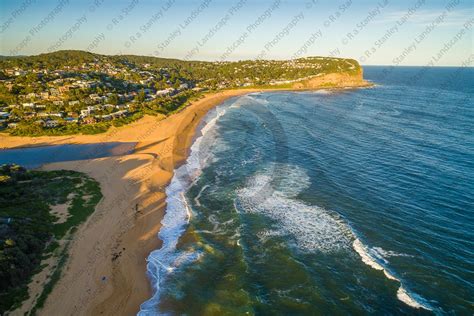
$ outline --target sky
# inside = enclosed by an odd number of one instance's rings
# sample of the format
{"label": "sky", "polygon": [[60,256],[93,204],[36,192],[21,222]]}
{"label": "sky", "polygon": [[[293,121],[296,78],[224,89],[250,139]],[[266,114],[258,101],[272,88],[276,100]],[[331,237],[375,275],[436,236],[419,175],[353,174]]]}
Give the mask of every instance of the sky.
{"label": "sky", "polygon": [[474,61],[473,54],[472,28],[474,24],[474,0],[451,0],[447,1],[427,0],[400,1],[390,0],[229,0],[157,0],[0,0],[0,55],[31,55],[66,49],[78,49],[104,54],[130,54],[196,60],[288,59],[311,56],[326,56],[354,58],[364,65],[437,66],[471,66]]}

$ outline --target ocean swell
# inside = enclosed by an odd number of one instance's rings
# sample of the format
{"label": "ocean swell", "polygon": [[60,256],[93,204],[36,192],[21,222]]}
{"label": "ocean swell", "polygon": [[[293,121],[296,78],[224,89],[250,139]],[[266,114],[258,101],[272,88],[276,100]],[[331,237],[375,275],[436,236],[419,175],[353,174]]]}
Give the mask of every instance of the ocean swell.
{"label": "ocean swell", "polygon": [[410,306],[414,308],[420,308],[428,310],[432,310],[429,304],[423,298],[418,295],[414,293],[409,292],[403,285],[401,280],[393,275],[386,267],[377,260],[377,257],[380,257],[380,251],[376,248],[370,248],[362,243],[357,237],[353,243],[353,248],[359,255],[364,263],[369,266],[376,270],[383,271],[384,275],[389,279],[399,282],[400,286],[397,292],[397,298],[401,301]]}
{"label": "ocean swell", "polygon": [[[311,186],[311,179],[304,169],[292,164],[271,162],[249,177],[245,174],[246,183],[232,194],[235,210],[239,213],[254,216],[254,214],[270,219],[271,224],[257,230],[254,235],[262,244],[273,239],[283,239],[284,243],[301,253],[322,253],[327,256],[335,253],[349,256],[358,259],[356,252],[363,263],[376,270],[382,271],[387,278],[400,284],[396,294],[398,300],[414,308],[429,310],[434,310],[426,300],[409,290],[407,286],[390,268],[389,257],[408,255],[365,245],[359,238],[347,220],[331,210],[311,204],[299,199],[299,195]],[[259,100],[258,95],[237,98],[232,104],[217,107],[205,117],[200,129],[200,134],[191,147],[191,152],[185,164],[176,170],[172,180],[166,190],[167,200],[167,208],[158,237],[163,241],[163,246],[149,255],[147,268],[153,289],[153,296],[141,305],[139,315],[153,315],[160,314],[158,307],[161,295],[165,296],[163,290],[167,278],[186,263],[193,262],[199,258],[200,252],[193,249],[186,251],[177,251],[176,247],[179,239],[183,234],[192,215],[192,210],[185,199],[185,193],[199,176],[207,162],[215,162],[214,154],[227,144],[216,141],[215,127],[218,120],[225,114],[227,109],[239,107],[246,102]],[[225,222],[221,223],[210,214],[206,219],[214,225],[198,232],[215,235],[225,235]],[[195,205],[205,207],[205,198],[207,190],[212,190],[212,185],[206,184],[198,191],[193,200]],[[240,243],[240,236],[238,232],[230,238],[237,240],[236,244],[243,249]],[[262,106],[267,106],[268,100],[265,102],[258,102]]]}
{"label": "ocean swell", "polygon": [[238,191],[235,206],[238,210],[248,213],[257,213],[269,217],[276,223],[271,229],[267,229],[258,233],[257,237],[263,242],[274,236],[288,236],[294,240],[294,246],[301,251],[330,253],[331,252],[350,249],[351,243],[353,248],[365,264],[377,270],[383,271],[385,276],[389,279],[401,283],[397,292],[397,298],[404,303],[414,308],[432,310],[427,301],[420,296],[408,290],[398,278],[387,268],[388,262],[387,258],[395,256],[408,256],[408,255],[385,250],[379,247],[371,248],[363,244],[346,222],[336,214],[318,206],[306,204],[297,199],[298,194],[310,185],[310,180],[303,170],[293,165],[274,164],[248,179],[246,186]]}
{"label": "ocean swell", "polygon": [[264,171],[249,179],[247,187],[238,190],[237,195],[236,206],[240,211],[248,213],[257,213],[268,217],[275,223],[274,227],[279,232],[262,232],[262,237],[267,237],[271,234],[276,235],[288,235],[300,251],[313,251],[330,252],[350,247],[351,232],[341,219],[322,208],[304,203],[296,199],[296,196],[310,184],[309,179],[303,170],[293,165],[275,164]]}

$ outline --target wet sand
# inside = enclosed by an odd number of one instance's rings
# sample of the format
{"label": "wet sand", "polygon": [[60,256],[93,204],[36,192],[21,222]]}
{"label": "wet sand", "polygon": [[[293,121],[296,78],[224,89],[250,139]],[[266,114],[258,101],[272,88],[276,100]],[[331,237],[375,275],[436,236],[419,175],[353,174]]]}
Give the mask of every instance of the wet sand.
{"label": "wet sand", "polygon": [[196,127],[208,110],[231,97],[248,93],[256,90],[231,90],[208,95],[192,104],[180,112],[166,118],[148,116],[132,124],[111,130],[105,134],[31,138],[25,137],[7,137],[0,140],[2,147],[11,147],[73,143],[126,142],[138,142],[135,153],[125,156],[118,156],[88,160],[54,163],[43,166],[43,170],[64,169],[79,171],[86,173],[99,181],[104,197],[98,204],[95,212],[78,230],[70,246],[69,259],[61,278],[49,296],[43,309],[38,312],[42,315],[130,315],[138,312],[140,304],[151,296],[151,288],[146,273],[146,259],[149,253],[161,245],[157,236],[165,210],[165,188],[171,179],[175,168],[185,160],[193,139]]}

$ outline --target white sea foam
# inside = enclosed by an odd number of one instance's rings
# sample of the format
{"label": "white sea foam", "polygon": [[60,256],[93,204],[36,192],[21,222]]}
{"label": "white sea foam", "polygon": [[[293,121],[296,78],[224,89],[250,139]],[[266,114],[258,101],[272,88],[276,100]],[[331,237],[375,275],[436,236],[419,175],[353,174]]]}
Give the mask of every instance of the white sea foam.
{"label": "white sea foam", "polygon": [[147,270],[154,292],[153,296],[148,300],[141,304],[139,314],[141,316],[156,315],[160,313],[155,310],[160,297],[160,289],[167,276],[184,263],[199,259],[200,254],[196,252],[177,252],[176,248],[179,238],[183,233],[187,224],[192,214],[192,211],[187,202],[184,193],[195,179],[201,174],[201,171],[209,157],[203,158],[203,149],[207,150],[209,146],[203,146],[203,141],[206,141],[206,137],[210,137],[209,132],[213,131],[218,119],[224,115],[227,107],[222,108],[217,107],[205,117],[200,131],[201,135],[196,139],[191,147],[191,152],[185,164],[175,170],[174,176],[166,189],[166,199],[167,207],[165,215],[161,222],[162,226],[159,233],[159,238],[163,241],[162,248],[152,251],[147,259]]}
{"label": "white sea foam", "polygon": [[203,186],[198,194],[194,199],[195,203],[197,206],[201,206],[200,199],[202,194],[206,189],[210,187],[210,185],[207,185]]}
{"label": "white sea foam", "polygon": [[[293,198],[309,185],[309,179],[301,168],[290,165],[276,165],[273,169],[276,175],[272,176],[268,173],[272,168],[267,169],[265,174],[259,174],[250,179],[247,187],[240,189],[237,193],[237,208],[244,212],[257,213],[267,216],[276,222],[275,228],[279,234],[290,236],[300,250],[305,251],[314,251],[329,252],[350,247],[352,236],[350,229],[341,219],[322,208],[304,203]],[[287,181],[278,181],[278,176]],[[261,237],[270,237],[264,233]]]}
{"label": "white sea foam", "polygon": [[[257,233],[257,237],[262,243],[275,236],[290,236],[295,242],[296,247],[303,251],[311,251],[330,252],[340,250],[353,248],[359,255],[364,263],[377,270],[383,271],[385,276],[389,279],[399,282],[400,286],[397,292],[397,299],[412,307],[432,310],[429,304],[420,296],[407,290],[399,279],[387,268],[388,262],[387,258],[395,256],[408,256],[408,255],[386,250],[379,247],[370,248],[365,245],[356,237],[347,223],[336,215],[320,207],[307,204],[297,200],[296,196],[310,184],[309,179],[301,168],[290,165],[274,165],[249,179],[247,186],[237,192],[236,209],[251,213],[257,213],[267,216],[277,223],[272,228]],[[279,176],[286,181],[278,181]]]}
{"label": "white sea foam", "polygon": [[269,103],[269,101],[265,99],[259,98],[257,97],[262,93],[250,93],[252,94],[248,94],[241,97],[242,98],[241,101],[245,103],[248,103],[249,100],[262,105],[268,105]]}
{"label": "white sea foam", "polygon": [[408,254],[395,252],[395,251],[386,250],[380,247],[374,247],[372,248],[377,256],[384,259],[392,257],[413,257],[413,256]]}
{"label": "white sea foam", "polygon": [[261,231],[256,234],[257,238],[259,239],[261,243],[264,243],[269,239],[273,237],[279,237],[283,235],[282,231],[274,230],[264,229],[266,230]]}
{"label": "white sea foam", "polygon": [[363,262],[368,265],[377,270],[379,270],[383,271],[386,277],[392,280],[393,280],[399,281],[399,279],[395,277],[388,271],[375,259],[372,256],[369,252],[369,248],[364,245],[359,239],[355,239],[353,243],[353,247],[355,251],[359,254]]}
{"label": "white sea foam", "polygon": [[274,192],[280,196],[289,197],[287,198],[295,197],[301,192],[306,189],[310,186],[311,182],[309,177],[303,169],[294,166],[288,165],[278,165],[278,163],[274,169],[273,182],[273,186],[276,191]]}
{"label": "white sea foam", "polygon": [[[420,296],[414,293],[409,292],[403,285],[400,279],[396,277],[381,263],[377,259],[375,253],[381,254],[380,248],[370,248],[366,246],[357,238],[353,241],[353,247],[355,251],[359,254],[363,262],[373,268],[377,270],[382,270],[387,278],[397,281],[401,284],[397,292],[397,298],[401,301],[410,306],[414,308],[422,308],[428,310],[432,310],[429,304]],[[384,252],[389,254],[392,252]],[[386,259],[381,260],[387,262]]]}
{"label": "white sea foam", "polygon": [[175,170],[175,175],[166,190],[167,198],[166,200],[167,204],[166,214],[161,222],[162,226],[159,233],[159,237],[163,243],[161,248],[152,252],[147,259],[147,269],[154,291],[152,298],[142,304],[138,315],[156,315],[156,306],[159,299],[160,291],[159,291],[166,276],[174,271],[179,264],[185,261],[182,254],[176,253],[176,246],[179,238],[184,231],[186,225],[189,219],[189,211],[182,193],[187,186],[185,172],[186,174],[186,164]]}
{"label": "white sea foam", "polygon": [[326,89],[319,89],[321,90],[317,90],[311,93],[316,94],[320,94],[325,95],[332,94],[333,92],[333,91]]}
{"label": "white sea foam", "polygon": [[226,113],[227,109],[227,107],[217,107],[210,111],[208,115],[204,118],[205,124],[200,130],[203,135],[207,133],[209,131],[214,128],[218,120]]}

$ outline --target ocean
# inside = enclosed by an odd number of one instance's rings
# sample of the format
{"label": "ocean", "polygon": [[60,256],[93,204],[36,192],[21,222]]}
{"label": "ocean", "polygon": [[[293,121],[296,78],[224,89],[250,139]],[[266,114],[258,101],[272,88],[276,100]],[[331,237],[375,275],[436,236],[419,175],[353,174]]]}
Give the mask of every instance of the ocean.
{"label": "ocean", "polygon": [[159,236],[163,241],[163,247],[152,252],[148,259],[148,272],[154,291],[154,296],[141,305],[140,315],[172,314],[219,315],[411,314],[474,314],[474,128],[474,68],[365,67],[365,77],[374,83],[375,87],[360,89],[255,93],[230,99],[211,111],[203,121],[186,164],[179,168],[167,190],[167,209]]}

